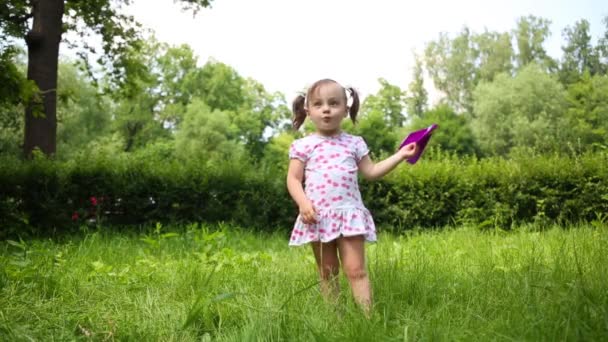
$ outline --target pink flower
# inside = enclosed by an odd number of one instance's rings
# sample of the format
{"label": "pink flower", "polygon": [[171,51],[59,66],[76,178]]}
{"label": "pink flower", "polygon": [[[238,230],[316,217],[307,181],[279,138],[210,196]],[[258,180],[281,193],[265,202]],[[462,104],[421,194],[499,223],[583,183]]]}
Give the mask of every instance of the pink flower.
{"label": "pink flower", "polygon": [[96,197],[93,196],[91,197],[90,198],[91,205],[96,206],[98,205],[98,201]]}
{"label": "pink flower", "polygon": [[72,221],[74,221],[78,220],[79,216],[77,212],[74,212],[71,217]]}

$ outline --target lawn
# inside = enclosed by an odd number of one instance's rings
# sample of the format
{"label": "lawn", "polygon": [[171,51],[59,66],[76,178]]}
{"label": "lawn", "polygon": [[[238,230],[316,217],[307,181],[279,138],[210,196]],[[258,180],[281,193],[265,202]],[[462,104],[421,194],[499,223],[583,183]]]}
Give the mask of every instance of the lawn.
{"label": "lawn", "polygon": [[87,230],[74,236],[46,239],[0,242],[0,340],[49,340],[276,341],[328,341],[489,340],[587,340],[608,340],[608,225],[597,224],[540,230],[533,226],[521,227],[508,232],[498,230],[482,231],[469,227],[436,231],[412,231],[403,235],[380,234],[378,243],[367,245],[368,266],[375,300],[372,317],[368,320],[353,303],[346,281],[341,277],[342,295],[337,305],[326,303],[319,294],[314,260],[309,247],[287,248],[287,233],[257,233],[226,225],[210,226],[151,227],[146,233],[124,233],[102,228]]}

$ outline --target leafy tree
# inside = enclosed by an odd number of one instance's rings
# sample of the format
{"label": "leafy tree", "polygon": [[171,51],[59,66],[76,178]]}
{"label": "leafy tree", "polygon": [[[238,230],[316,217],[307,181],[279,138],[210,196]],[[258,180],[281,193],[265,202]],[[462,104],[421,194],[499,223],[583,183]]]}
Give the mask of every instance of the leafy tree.
{"label": "leafy tree", "polygon": [[19,105],[8,104],[4,103],[3,105],[0,105],[0,154],[4,154],[16,156],[20,154],[20,150],[19,147],[22,142],[21,137],[23,130],[23,117],[22,112],[23,108]]}
{"label": "leafy tree", "polygon": [[364,137],[372,154],[376,156],[394,152],[395,148],[397,130],[405,124],[406,117],[404,112],[407,105],[405,93],[397,86],[391,84],[387,81],[383,79],[378,79],[381,86],[377,93],[366,97],[361,106],[360,113],[357,124],[353,126],[350,120],[345,120],[344,129]]}
{"label": "leafy tree", "polygon": [[425,112],[423,116],[414,118],[412,122],[404,133],[409,132],[427,127],[433,124],[439,124],[440,127],[433,134],[433,146],[438,146],[443,150],[457,153],[459,155],[475,155],[479,154],[479,149],[466,117],[458,114],[451,108],[447,105],[441,104],[431,110]]}
{"label": "leafy tree", "polygon": [[473,33],[465,26],[462,31],[454,38],[450,39],[446,33],[441,33],[438,40],[430,42],[425,49],[425,64],[436,88],[445,94],[444,102],[459,112],[472,113],[473,100],[472,93],[476,85],[481,81],[492,81],[495,75],[501,72],[511,72],[512,66],[512,57],[513,53],[509,33],[485,32],[481,34]]}
{"label": "leafy tree", "polygon": [[517,21],[516,29],[513,30],[513,36],[515,37],[517,48],[517,53],[515,57],[517,64],[517,68],[520,69],[533,62],[549,71],[555,71],[557,64],[547,53],[543,45],[550,34],[550,20],[530,15],[526,17],[520,17]]}
{"label": "leafy tree", "polygon": [[[264,147],[270,134],[268,130],[277,130],[280,121],[290,117],[289,110],[282,95],[278,93],[271,94],[266,91],[262,84],[252,79],[243,78],[238,72],[231,67],[218,61],[210,60],[201,68],[190,68],[173,89],[179,89],[174,94],[178,95],[165,102],[174,105],[166,108],[175,108],[176,104],[182,107],[197,98],[203,101],[213,110],[217,109],[229,113],[230,123],[235,129],[234,141],[242,142],[253,157],[257,159],[262,157]],[[169,93],[167,90],[162,93]],[[176,123],[179,128],[179,122]]]}
{"label": "leafy tree", "polygon": [[[141,67],[136,72],[130,74],[128,81],[119,88],[112,89],[111,95],[115,102],[111,108],[113,119],[113,130],[119,134],[123,143],[123,151],[132,152],[137,149],[143,147],[157,139],[170,136],[170,132],[163,127],[164,123],[159,113],[163,106],[163,98],[160,71],[158,64],[159,56],[166,46],[153,40],[142,43],[138,50],[131,50],[129,58]],[[112,83],[108,79],[106,83]]]}
{"label": "leafy tree", "polygon": [[238,140],[244,143],[251,156],[257,159],[262,158],[267,141],[270,134],[277,131],[281,128],[280,123],[291,117],[291,113],[282,94],[278,93],[271,94],[266,91],[263,85],[252,79],[245,79],[243,90],[243,105],[232,115],[232,123],[238,130]]}
{"label": "leafy tree", "polygon": [[7,47],[0,51],[0,153],[4,153],[13,155],[18,154],[19,146],[22,142],[20,136],[23,130],[23,108],[21,105],[32,93],[34,87],[28,87],[28,83],[24,75],[23,68],[20,62],[20,50],[12,47]]}
{"label": "leafy tree", "polygon": [[343,126],[345,131],[362,136],[366,142],[370,150],[370,154],[376,158],[395,152],[398,131],[400,127],[391,126],[385,119],[383,112],[375,110],[366,112],[359,118],[356,125],[353,125],[350,120],[344,122]]}
{"label": "leafy tree", "polygon": [[195,95],[202,99],[213,109],[236,111],[244,105],[245,101],[244,91],[245,85],[245,79],[235,70],[231,67],[218,61],[210,60],[200,70],[192,85],[196,85],[197,89]]}
{"label": "leafy tree", "polygon": [[[63,33],[70,31],[77,32],[82,39],[81,43],[71,42],[71,46],[80,46],[83,50],[82,54],[86,56],[86,51],[94,52],[94,47],[88,44],[90,35],[101,36],[103,53],[99,62],[110,67],[114,82],[120,85],[130,80],[129,73],[137,71],[140,67],[130,59],[130,51],[138,49],[140,39],[134,18],[120,13],[121,7],[130,4],[131,0],[109,0],[89,1],[67,0],[7,0],[0,5],[0,41],[6,41],[8,36],[25,40],[28,51],[28,64],[27,79],[34,81],[39,90],[39,98],[33,98],[27,103],[25,116],[24,154],[29,155],[34,148],[39,147],[45,154],[54,154],[56,149],[56,115],[57,75],[59,48]],[[194,11],[210,5],[210,0],[180,0],[183,6]]]}
{"label": "leafy tree", "polygon": [[566,41],[566,45],[562,46],[563,54],[559,72],[560,78],[563,84],[570,84],[578,81],[586,70],[592,75],[597,73],[600,66],[599,57],[596,51],[591,44],[591,37],[589,31],[589,22],[583,19],[575,23],[574,27],[566,27],[562,33]]}
{"label": "leafy tree", "polygon": [[112,121],[109,98],[100,94],[97,88],[89,78],[81,73],[72,63],[64,62],[59,64],[58,88],[58,106],[57,110],[58,128],[58,144],[62,152],[57,155],[64,156],[82,149],[86,146],[110,133],[112,126]]}
{"label": "leafy tree", "polygon": [[367,96],[362,105],[361,111],[364,116],[368,113],[375,112],[382,113],[383,120],[389,125],[393,127],[401,127],[406,120],[405,111],[406,104],[405,101],[405,93],[397,86],[391,84],[381,77],[378,81],[381,86],[377,94]]}
{"label": "leafy tree", "polygon": [[4,47],[0,42],[0,105],[17,105],[27,99],[28,95],[26,86],[27,82],[18,61],[21,56],[21,51],[15,47],[11,46]]}
{"label": "leafy tree", "polygon": [[178,126],[181,121],[187,105],[192,101],[193,97],[197,95],[199,85],[201,80],[197,78],[200,70],[197,65],[198,60],[190,46],[185,44],[175,47],[170,47],[166,44],[158,44],[158,54],[154,62],[153,72],[158,83],[159,102],[158,109],[158,116],[165,126]]}
{"label": "leafy tree", "polygon": [[263,153],[262,164],[269,168],[276,170],[281,175],[286,175],[288,163],[288,155],[291,144],[296,138],[293,132],[286,132],[282,132],[271,138],[265,148]]}
{"label": "leafy tree", "polygon": [[143,70],[137,78],[133,77],[130,85],[119,92],[119,100],[115,115],[117,127],[124,137],[127,151],[144,146],[158,138],[166,137],[172,131],[179,131],[188,106],[197,99],[205,103],[213,110],[220,110],[229,114],[230,124],[235,133],[231,138],[236,142],[243,143],[254,158],[261,158],[269,134],[266,130],[276,128],[279,118],[285,117],[288,111],[283,97],[278,93],[270,95],[258,81],[243,78],[231,67],[218,61],[211,60],[201,67],[197,67],[197,58],[189,46],[170,47],[166,45],[151,41],[142,46],[141,53],[133,58],[141,58],[141,64],[149,66],[147,70]]}
{"label": "leafy tree", "polygon": [[596,49],[600,65],[600,73],[604,75],[608,74],[608,15],[606,15],[602,21],[605,27],[605,30],[603,36],[599,38],[597,44]]}
{"label": "leafy tree", "polygon": [[415,56],[415,63],[412,74],[413,78],[408,87],[409,93],[405,100],[407,107],[407,112],[410,117],[421,117],[426,109],[428,100],[428,94],[424,86],[422,60],[417,56]]}
{"label": "leafy tree", "polygon": [[130,58],[138,61],[138,65],[146,66],[136,74],[132,74],[128,83],[110,93],[114,101],[109,110],[112,114],[112,124],[124,145],[123,150],[127,152],[133,152],[158,141],[159,145],[158,152],[164,155],[169,147],[164,141],[173,139],[172,134],[182,128],[185,113],[193,101],[203,102],[213,110],[217,110],[227,113],[233,133],[229,139],[246,146],[251,155],[256,159],[262,157],[264,147],[270,134],[269,129],[277,128],[279,119],[289,115],[282,94],[268,94],[262,85],[252,79],[244,79],[232,67],[217,61],[211,60],[202,67],[197,67],[197,58],[189,46],[185,45],[174,47],[158,42],[152,38],[141,45],[140,50],[133,50]]}
{"label": "leafy tree", "polygon": [[471,112],[472,98],[472,91],[476,83],[476,61],[478,54],[474,47],[470,30],[465,26],[458,36],[451,40],[446,33],[440,33],[438,40],[428,43],[425,50],[425,64],[429,73],[433,80],[436,88],[443,92],[447,103],[458,111]]}
{"label": "leafy tree", "polygon": [[477,76],[476,81],[492,81],[497,74],[502,73],[511,74],[513,69],[513,62],[514,54],[511,42],[511,35],[507,32],[502,33],[486,31],[484,33],[473,35],[472,39],[476,50],[478,51],[478,59],[476,63],[478,66],[476,72]]}
{"label": "leafy tree", "polygon": [[580,151],[591,150],[608,147],[608,75],[598,75],[590,76],[590,72],[584,72],[579,81],[571,85],[568,89],[566,99],[568,104],[568,108],[565,115],[568,122],[568,139],[575,150]]}
{"label": "leafy tree", "polygon": [[236,141],[237,130],[231,123],[231,114],[230,112],[212,108],[200,99],[195,99],[187,108],[183,123],[180,127],[175,136],[175,141],[176,153],[178,157],[187,160],[191,159],[204,160],[208,163],[212,163],[224,161],[233,158],[242,158],[244,155],[244,146]]}
{"label": "leafy tree", "polygon": [[563,88],[556,78],[548,73],[541,67],[533,63],[525,67],[514,77],[507,74],[499,74],[493,82],[483,82],[479,84],[474,93],[474,117],[472,123],[472,129],[482,151],[486,154],[495,155],[506,155],[515,147],[529,147],[541,152],[557,151],[561,149],[566,129],[563,117],[565,105],[565,93]]}

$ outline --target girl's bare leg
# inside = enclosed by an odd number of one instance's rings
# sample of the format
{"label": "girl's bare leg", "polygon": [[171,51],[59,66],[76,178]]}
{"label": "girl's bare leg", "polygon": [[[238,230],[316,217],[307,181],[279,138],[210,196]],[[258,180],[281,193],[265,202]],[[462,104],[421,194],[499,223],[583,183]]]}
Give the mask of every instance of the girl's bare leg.
{"label": "girl's bare leg", "polygon": [[339,273],[339,261],[337,251],[337,245],[335,240],[327,243],[315,242],[311,242],[317,264],[320,276],[321,292],[326,299],[333,303],[337,301],[339,294],[339,283],[337,277]]}
{"label": "girl's bare leg", "polygon": [[368,317],[370,316],[372,302],[370,281],[366,270],[365,259],[364,236],[353,236],[351,237],[343,237],[339,238],[337,243],[341,262],[345,274],[349,281],[356,302],[361,306]]}

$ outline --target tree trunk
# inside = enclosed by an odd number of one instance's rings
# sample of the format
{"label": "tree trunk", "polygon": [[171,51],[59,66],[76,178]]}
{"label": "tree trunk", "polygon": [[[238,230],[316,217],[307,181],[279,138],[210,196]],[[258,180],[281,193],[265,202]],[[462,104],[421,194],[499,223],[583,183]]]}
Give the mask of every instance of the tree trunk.
{"label": "tree trunk", "polygon": [[32,0],[33,23],[31,31],[26,35],[26,41],[28,48],[28,79],[34,81],[39,89],[39,96],[35,96],[26,107],[25,114],[24,154],[29,158],[33,149],[38,148],[47,155],[53,155],[56,150],[56,130],[57,126],[56,115],[58,64],[59,47],[62,33],[62,18],[64,10],[64,0]]}

